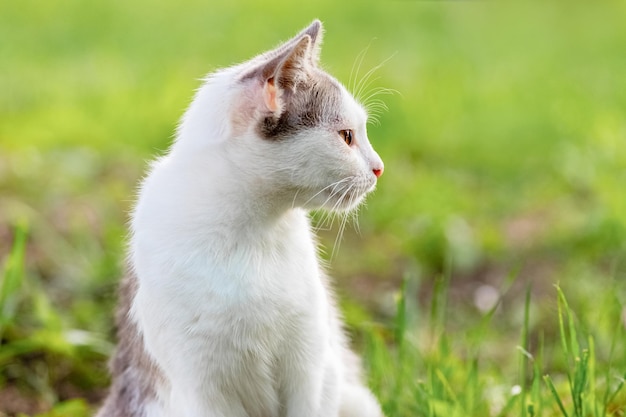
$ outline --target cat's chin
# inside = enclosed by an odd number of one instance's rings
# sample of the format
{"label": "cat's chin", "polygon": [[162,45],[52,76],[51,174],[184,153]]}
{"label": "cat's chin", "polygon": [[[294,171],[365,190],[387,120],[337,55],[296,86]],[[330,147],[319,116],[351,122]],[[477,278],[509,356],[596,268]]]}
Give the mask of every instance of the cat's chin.
{"label": "cat's chin", "polygon": [[304,208],[313,209],[321,209],[330,212],[334,212],[343,213],[351,211],[357,208],[364,200],[367,195],[375,189],[376,185],[376,181],[366,180],[357,180],[343,187],[326,187],[323,191],[319,192],[312,198],[309,201],[313,207],[307,207],[306,203]]}
{"label": "cat's chin", "polygon": [[355,190],[347,192],[341,196],[337,197],[333,200],[329,200],[321,207],[327,211],[343,213],[351,211],[357,208],[364,200],[366,196],[374,187],[371,187],[371,189],[365,190]]}
{"label": "cat's chin", "polygon": [[338,205],[333,208],[327,210],[339,213],[347,213],[352,211],[356,209],[364,200],[364,195],[354,201],[342,202]]}

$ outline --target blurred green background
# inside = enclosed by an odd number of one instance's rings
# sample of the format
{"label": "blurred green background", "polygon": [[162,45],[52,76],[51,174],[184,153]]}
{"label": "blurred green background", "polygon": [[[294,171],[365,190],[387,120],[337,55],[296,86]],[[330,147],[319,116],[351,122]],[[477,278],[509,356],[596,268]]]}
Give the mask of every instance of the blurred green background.
{"label": "blurred green background", "polygon": [[[178,120],[206,72],[244,60],[290,37],[313,19],[321,18],[326,30],[322,55],[323,67],[347,84],[360,52],[366,50],[358,77],[389,58],[375,74],[371,88],[386,87],[398,92],[383,97],[389,109],[369,129],[370,140],[387,165],[377,190],[360,212],[358,227],[349,227],[331,263],[346,316],[359,347],[359,329],[391,327],[401,281],[406,278],[406,300],[416,332],[427,325],[425,315],[437,276],[449,279],[447,329],[463,347],[470,324],[500,302],[489,331],[479,336],[488,366],[501,370],[500,377],[517,364],[514,353],[523,316],[524,290],[530,282],[532,295],[530,329],[550,347],[557,339],[555,283],[561,284],[584,329],[594,333],[599,357],[607,357],[620,317],[626,322],[626,55],[626,2],[586,2],[391,1],[347,3],[322,1],[309,3],[236,1],[220,4],[201,1],[159,2],[114,0],[101,2],[27,0],[0,2],[0,259],[6,260],[21,230],[27,230],[23,281],[12,299],[12,313],[0,327],[0,414],[44,412],[59,401],[80,397],[97,403],[107,386],[106,359],[112,348],[115,287],[123,269],[126,223],[136,188],[149,160],[167,149]],[[320,230],[321,240],[331,254],[338,225]],[[626,350],[617,350],[620,362],[626,367]],[[82,402],[67,405],[83,410]]]}

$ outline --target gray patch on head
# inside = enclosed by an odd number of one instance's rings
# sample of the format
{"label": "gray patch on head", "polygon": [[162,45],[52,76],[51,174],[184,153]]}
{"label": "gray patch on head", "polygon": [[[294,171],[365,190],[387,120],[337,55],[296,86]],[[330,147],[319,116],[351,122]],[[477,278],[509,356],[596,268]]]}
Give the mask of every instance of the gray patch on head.
{"label": "gray patch on head", "polygon": [[296,85],[295,91],[285,89],[281,98],[285,104],[282,113],[278,116],[271,114],[262,118],[258,124],[257,130],[261,137],[270,140],[278,140],[290,137],[303,130],[325,125],[337,125],[341,120],[342,91],[336,81],[320,71],[312,75],[307,80]]}

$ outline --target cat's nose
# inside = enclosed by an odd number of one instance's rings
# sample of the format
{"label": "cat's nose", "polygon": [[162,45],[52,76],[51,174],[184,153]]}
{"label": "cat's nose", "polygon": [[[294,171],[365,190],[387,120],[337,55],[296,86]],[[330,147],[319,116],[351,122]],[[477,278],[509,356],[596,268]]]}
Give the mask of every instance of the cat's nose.
{"label": "cat's nose", "polygon": [[371,148],[369,154],[367,158],[369,162],[369,166],[373,173],[378,178],[383,174],[384,168],[384,164],[382,160],[378,154]]}
{"label": "cat's nose", "polygon": [[371,164],[372,171],[377,178],[378,178],[383,174],[384,168],[384,164],[378,155],[376,155],[376,159],[375,157]]}

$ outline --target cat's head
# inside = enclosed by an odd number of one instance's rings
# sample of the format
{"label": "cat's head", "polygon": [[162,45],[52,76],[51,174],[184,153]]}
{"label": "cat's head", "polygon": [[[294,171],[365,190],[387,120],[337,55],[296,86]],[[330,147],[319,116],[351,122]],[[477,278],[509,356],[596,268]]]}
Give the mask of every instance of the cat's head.
{"label": "cat's head", "polygon": [[274,49],[239,65],[218,72],[210,76],[198,93],[180,128],[178,141],[185,141],[190,136],[227,158],[239,175],[263,193],[287,200],[294,206],[342,211],[355,207],[367,193],[373,190],[383,170],[383,162],[369,142],[366,129],[367,112],[338,81],[320,68],[318,64],[322,33],[321,22],[315,21],[298,35]]}

